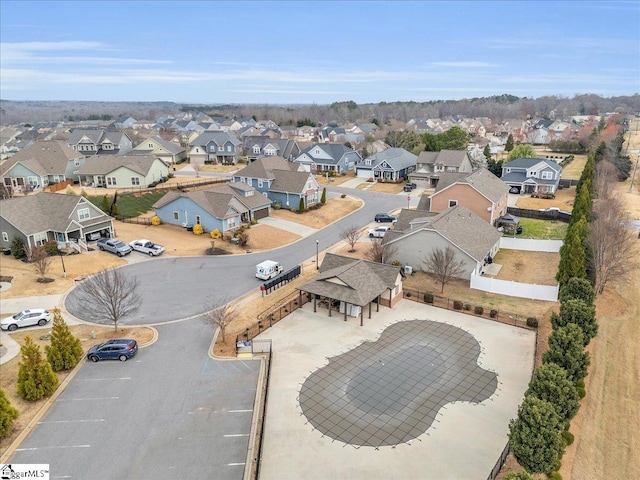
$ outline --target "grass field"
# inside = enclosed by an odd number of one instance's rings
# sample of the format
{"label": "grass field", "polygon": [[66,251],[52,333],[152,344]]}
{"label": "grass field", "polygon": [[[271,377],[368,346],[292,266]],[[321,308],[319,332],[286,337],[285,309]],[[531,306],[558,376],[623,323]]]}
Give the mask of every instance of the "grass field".
{"label": "grass field", "polygon": [[520,224],[523,230],[521,235],[518,235],[523,238],[546,239],[557,239],[564,240],[566,233],[568,224],[560,221],[554,221],[533,219],[520,217]]}
{"label": "grass field", "polygon": [[[138,216],[150,210],[153,204],[162,197],[165,193],[157,192],[150,192],[140,196],[132,195],[119,195],[117,201],[118,215],[122,217],[129,218]],[[89,196],[88,199],[96,206],[101,209],[103,208],[104,196]],[[113,196],[107,196],[111,203]]]}

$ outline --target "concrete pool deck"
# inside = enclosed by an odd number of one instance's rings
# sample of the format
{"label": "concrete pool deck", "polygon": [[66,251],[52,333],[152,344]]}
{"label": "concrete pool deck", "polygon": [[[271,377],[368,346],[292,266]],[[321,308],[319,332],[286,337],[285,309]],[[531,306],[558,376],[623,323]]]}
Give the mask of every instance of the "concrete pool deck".
{"label": "concrete pool deck", "polygon": [[[509,420],[515,416],[531,377],[535,345],[535,332],[451,311],[440,309],[403,299],[392,309],[383,307],[360,327],[359,319],[351,318],[345,323],[341,314],[328,317],[326,309],[319,309],[314,315],[311,304],[307,304],[257,338],[270,338],[273,343],[273,357],[260,474],[262,480],[289,479],[335,479],[346,478],[387,479],[391,478],[414,479],[486,479],[506,444]],[[462,401],[447,404],[439,410],[431,426],[416,438],[391,446],[361,446],[343,442],[316,428],[303,413],[300,397],[302,386],[314,373],[329,364],[329,359],[350,351],[363,343],[376,341],[390,325],[407,320],[432,320],[457,327],[471,334],[481,346],[477,365],[498,375],[497,389],[488,399],[476,404]],[[410,367],[411,356],[403,355],[403,360]],[[372,359],[362,357],[364,369]]]}

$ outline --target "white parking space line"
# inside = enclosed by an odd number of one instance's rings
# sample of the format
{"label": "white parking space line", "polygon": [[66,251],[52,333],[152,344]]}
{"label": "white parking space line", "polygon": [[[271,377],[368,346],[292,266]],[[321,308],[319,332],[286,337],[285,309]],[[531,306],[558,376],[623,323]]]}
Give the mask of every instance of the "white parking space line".
{"label": "white parking space line", "polygon": [[43,447],[39,447],[16,449],[16,451],[34,451],[38,450],[55,449],[79,448],[89,448],[92,446],[90,445],[69,445],[67,446],[57,446]]}
{"label": "white parking space line", "polygon": [[229,410],[229,413],[240,413],[251,412],[254,410],[250,409],[245,409],[247,410]]}
{"label": "white parking space line", "polygon": [[250,435],[248,434],[228,434],[223,436],[226,438],[233,437],[247,437]]}
{"label": "white parking space line", "polygon": [[226,465],[230,466],[243,466],[246,464],[244,463],[230,463]]}
{"label": "white parking space line", "polygon": [[80,379],[75,380],[77,381],[103,381],[122,380],[131,380],[131,377],[117,377],[115,378],[94,378]]}
{"label": "white parking space line", "polygon": [[99,422],[103,422],[106,420],[104,419],[91,419],[87,420],[64,420],[54,421],[38,422],[38,424],[50,424],[69,423],[84,423]]}
{"label": "white parking space line", "polygon": [[81,401],[108,400],[115,400],[120,398],[118,397],[88,397],[84,398],[80,398],[70,399],[60,398],[56,400],[57,402],[66,401]]}

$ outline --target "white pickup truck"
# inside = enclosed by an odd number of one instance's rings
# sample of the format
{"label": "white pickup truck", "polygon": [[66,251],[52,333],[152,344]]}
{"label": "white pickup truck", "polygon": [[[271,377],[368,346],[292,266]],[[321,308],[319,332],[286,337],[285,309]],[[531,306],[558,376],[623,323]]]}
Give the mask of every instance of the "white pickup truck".
{"label": "white pickup truck", "polygon": [[267,280],[274,278],[283,272],[284,268],[279,262],[267,260],[257,265],[256,266],[256,275],[255,275],[258,279]]}
{"label": "white pickup truck", "polygon": [[131,241],[129,245],[135,250],[142,253],[146,254],[150,256],[158,256],[164,252],[164,247],[160,245],[154,243],[146,239],[141,239],[132,242]]}

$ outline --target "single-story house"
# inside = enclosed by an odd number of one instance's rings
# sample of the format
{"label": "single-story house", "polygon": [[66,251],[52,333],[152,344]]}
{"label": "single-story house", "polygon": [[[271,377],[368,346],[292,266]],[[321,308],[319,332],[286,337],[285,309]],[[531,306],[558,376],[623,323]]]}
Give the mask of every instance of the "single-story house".
{"label": "single-story house", "polygon": [[131,153],[133,155],[149,155],[157,157],[169,165],[179,163],[187,159],[186,149],[179,145],[171,141],[165,140],[159,136],[153,136],[142,141],[139,145],[135,147]]}
{"label": "single-story house", "polygon": [[391,247],[393,254],[393,260],[399,261],[402,265],[411,266],[413,270],[425,271],[424,260],[436,249],[444,250],[448,247],[452,247],[455,252],[455,258],[463,261],[464,271],[460,277],[469,280],[473,271],[477,275],[482,275],[484,267],[498,251],[502,233],[463,205],[456,205],[436,215],[430,212],[425,212],[425,217],[419,217],[418,210],[408,211],[411,217],[410,221],[405,221],[403,217],[406,210],[402,210],[395,228],[387,232],[383,239],[383,245]]}
{"label": "single-story house", "polygon": [[367,178],[380,179],[386,181],[396,181],[408,178],[408,175],[416,169],[416,161],[418,157],[412,153],[402,148],[390,148],[365,158],[360,164],[356,166],[356,176],[362,178]]}
{"label": "single-story house", "polygon": [[153,205],[156,214],[163,223],[188,227],[199,223],[208,232],[218,230],[223,233],[236,228],[243,224],[269,216],[271,201],[268,197],[245,184],[236,184],[231,183],[203,190],[190,192],[170,191]]}
{"label": "single-story house", "polygon": [[375,303],[377,312],[381,304],[392,308],[402,297],[402,278],[399,268],[396,266],[356,259],[328,253],[324,258],[317,276],[297,288],[301,295],[305,293],[313,295],[313,305],[315,313],[319,302],[326,305],[329,316],[332,316],[332,310],[337,307],[338,312],[343,314],[345,322],[348,316],[355,317],[360,317],[360,324],[363,325],[364,309],[368,306],[368,318],[371,318],[372,303]]}
{"label": "single-story house", "polygon": [[112,237],[114,230],[112,217],[107,215],[82,196],[68,195],[43,192],[37,194],[13,198],[0,201],[0,227],[2,248],[10,248],[14,238],[19,238],[27,248],[41,245],[52,240],[56,240],[59,249],[73,249],[81,252],[87,250],[87,242],[93,241],[103,236]]}
{"label": "single-story house", "polygon": [[125,156],[93,157],[88,157],[83,165],[78,171],[84,184],[100,187],[117,188],[146,187],[150,184],[166,178],[169,174],[169,169],[165,162],[154,156],[148,155],[123,155]]}
{"label": "single-story house", "polygon": [[354,150],[342,144],[320,143],[305,148],[295,160],[298,163],[307,171],[317,173],[332,172],[335,174],[341,174],[349,171],[353,171],[362,160],[359,154]]}

